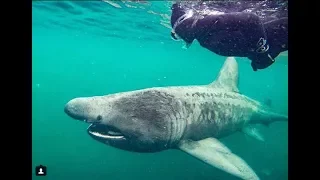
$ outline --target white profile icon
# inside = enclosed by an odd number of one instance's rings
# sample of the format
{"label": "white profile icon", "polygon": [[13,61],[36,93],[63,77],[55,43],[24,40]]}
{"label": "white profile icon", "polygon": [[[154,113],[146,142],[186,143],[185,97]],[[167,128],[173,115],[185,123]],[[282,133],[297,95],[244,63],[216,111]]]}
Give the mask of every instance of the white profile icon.
{"label": "white profile icon", "polygon": [[40,168],[38,174],[44,174],[44,173],[42,169],[43,168]]}

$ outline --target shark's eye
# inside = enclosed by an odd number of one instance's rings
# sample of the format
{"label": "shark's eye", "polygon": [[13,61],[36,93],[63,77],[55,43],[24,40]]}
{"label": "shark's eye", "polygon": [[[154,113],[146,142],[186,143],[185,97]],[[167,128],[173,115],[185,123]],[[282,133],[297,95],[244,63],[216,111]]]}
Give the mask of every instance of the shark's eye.
{"label": "shark's eye", "polygon": [[100,115],[98,115],[97,118],[98,121],[102,120],[102,116]]}

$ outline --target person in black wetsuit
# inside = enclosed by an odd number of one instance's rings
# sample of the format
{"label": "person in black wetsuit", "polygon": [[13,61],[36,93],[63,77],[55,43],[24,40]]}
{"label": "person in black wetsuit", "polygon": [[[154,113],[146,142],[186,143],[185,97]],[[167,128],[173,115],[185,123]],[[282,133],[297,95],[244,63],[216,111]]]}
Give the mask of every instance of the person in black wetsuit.
{"label": "person in black wetsuit", "polygon": [[222,56],[231,56],[246,57],[251,60],[251,65],[254,71],[267,68],[274,63],[276,57],[282,52],[288,50],[288,29],[287,6],[287,1],[225,1],[203,2],[186,2],[184,1],[173,4],[172,8],[171,23],[172,28],[171,36],[176,40],[180,38],[184,40],[188,47],[194,40],[198,40],[201,46],[206,48],[215,53]]}

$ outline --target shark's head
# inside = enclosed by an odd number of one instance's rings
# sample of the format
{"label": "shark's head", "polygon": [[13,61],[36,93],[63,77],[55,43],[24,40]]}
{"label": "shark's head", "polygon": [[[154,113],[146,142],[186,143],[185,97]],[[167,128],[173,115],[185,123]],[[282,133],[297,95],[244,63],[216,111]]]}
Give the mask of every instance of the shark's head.
{"label": "shark's head", "polygon": [[148,89],[146,90],[122,93],[105,96],[78,98],[73,99],[66,104],[64,110],[66,114],[75,119],[83,121],[92,124],[88,127],[87,131],[90,136],[96,140],[108,145],[125,150],[139,152],[154,152],[163,150],[169,148],[174,142],[174,138],[171,132],[171,122],[169,121],[168,112],[172,112],[172,108],[178,108],[179,102],[174,100],[174,97],[154,89]]}

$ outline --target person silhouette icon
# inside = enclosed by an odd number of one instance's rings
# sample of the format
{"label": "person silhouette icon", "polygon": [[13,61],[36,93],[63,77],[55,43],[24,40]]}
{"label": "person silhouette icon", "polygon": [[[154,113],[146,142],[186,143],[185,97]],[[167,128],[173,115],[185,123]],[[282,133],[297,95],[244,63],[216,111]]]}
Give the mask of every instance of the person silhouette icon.
{"label": "person silhouette icon", "polygon": [[36,166],[35,172],[37,176],[46,176],[47,174],[47,167],[42,165],[38,165],[40,166]]}
{"label": "person silhouette icon", "polygon": [[44,174],[44,173],[42,169],[43,168],[40,168],[38,174]]}

